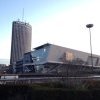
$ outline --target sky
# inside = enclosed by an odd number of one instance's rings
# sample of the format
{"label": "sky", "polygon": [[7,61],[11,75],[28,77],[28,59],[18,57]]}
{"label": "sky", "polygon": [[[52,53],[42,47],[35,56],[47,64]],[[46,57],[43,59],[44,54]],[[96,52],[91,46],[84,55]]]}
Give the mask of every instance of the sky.
{"label": "sky", "polygon": [[[0,59],[10,59],[11,42],[12,28],[12,22],[17,20],[20,19],[20,21],[23,21],[31,24],[32,26],[32,48],[34,48],[41,45],[45,43],[49,43],[61,46],[78,50],[91,53],[90,52],[90,40],[89,31],[86,27],[86,24],[88,24],[92,23],[94,26],[95,27],[91,28],[92,42],[92,50],[94,54],[96,54],[100,55],[100,45],[99,47],[100,39],[100,24],[99,26],[100,20],[100,1],[98,0],[0,0],[0,47]],[[23,8],[24,10],[24,15],[23,12]]]}

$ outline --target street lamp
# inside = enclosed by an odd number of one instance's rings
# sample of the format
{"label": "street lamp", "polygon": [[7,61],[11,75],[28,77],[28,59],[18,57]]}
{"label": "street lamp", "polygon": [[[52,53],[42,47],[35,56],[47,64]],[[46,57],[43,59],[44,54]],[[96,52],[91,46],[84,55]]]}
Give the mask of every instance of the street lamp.
{"label": "street lamp", "polygon": [[89,28],[90,40],[90,48],[91,54],[91,58],[92,70],[93,68],[93,62],[92,49],[92,43],[91,34],[91,30],[90,30],[93,26],[93,24],[87,24],[86,27]]}

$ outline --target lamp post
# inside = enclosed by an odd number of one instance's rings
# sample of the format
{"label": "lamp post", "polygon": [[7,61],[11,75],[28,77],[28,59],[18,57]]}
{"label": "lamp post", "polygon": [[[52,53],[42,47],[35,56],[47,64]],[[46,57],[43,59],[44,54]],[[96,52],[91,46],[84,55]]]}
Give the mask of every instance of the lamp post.
{"label": "lamp post", "polygon": [[91,34],[91,30],[90,30],[93,26],[93,24],[87,24],[86,27],[89,28],[90,40],[90,48],[91,54],[91,58],[92,70],[93,68],[93,62],[92,49],[92,43]]}

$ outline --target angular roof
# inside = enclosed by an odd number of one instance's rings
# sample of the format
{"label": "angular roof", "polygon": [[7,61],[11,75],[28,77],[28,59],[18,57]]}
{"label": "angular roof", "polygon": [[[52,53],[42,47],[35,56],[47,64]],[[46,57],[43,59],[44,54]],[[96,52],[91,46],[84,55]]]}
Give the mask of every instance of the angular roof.
{"label": "angular roof", "polygon": [[33,49],[37,50],[50,45],[52,44],[47,43],[45,44],[44,44]]}

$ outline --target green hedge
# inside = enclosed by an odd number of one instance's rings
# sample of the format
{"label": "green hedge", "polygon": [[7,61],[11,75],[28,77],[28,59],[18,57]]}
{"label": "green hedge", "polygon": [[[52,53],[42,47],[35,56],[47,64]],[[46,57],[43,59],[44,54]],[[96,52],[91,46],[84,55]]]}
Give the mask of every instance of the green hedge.
{"label": "green hedge", "polygon": [[70,89],[65,86],[63,86],[60,84],[56,85],[58,84],[53,85],[55,84],[51,84],[47,83],[49,84],[41,84],[25,85],[0,85],[0,100],[97,100],[98,98],[99,96],[100,98],[100,92],[99,94],[100,90],[98,89],[99,90],[93,89],[92,90],[90,89],[91,90],[87,89],[82,90],[74,89],[75,88]]}

